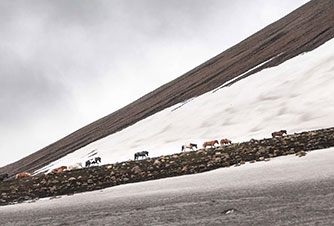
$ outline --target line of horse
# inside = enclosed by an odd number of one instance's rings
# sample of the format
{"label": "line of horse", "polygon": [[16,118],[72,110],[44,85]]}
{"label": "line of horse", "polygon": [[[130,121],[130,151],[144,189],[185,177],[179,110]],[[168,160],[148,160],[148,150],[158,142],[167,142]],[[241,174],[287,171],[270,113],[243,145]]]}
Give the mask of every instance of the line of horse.
{"label": "line of horse", "polygon": [[[181,146],[181,152],[184,151],[188,150],[186,149],[194,150],[198,149],[198,148],[197,144],[191,143],[190,144],[186,144]],[[218,146],[219,144],[218,140],[213,140],[211,141],[207,141],[202,144],[203,149],[204,149],[208,147],[215,147],[216,143]],[[220,140],[220,145],[222,146],[232,144],[232,141],[230,140],[225,138]]]}
{"label": "line of horse", "polygon": [[[216,144],[221,146],[230,145],[232,144],[232,141],[228,139],[224,138],[225,139],[221,139],[219,143],[218,140],[207,141],[202,144],[203,149],[206,149],[207,147],[212,148],[216,147]],[[80,168],[83,168],[82,163],[76,163],[76,164],[68,166],[61,166],[51,170],[50,174],[57,174],[61,173],[65,171],[72,170]],[[99,157],[95,157],[95,158],[87,160],[85,163],[85,167],[89,167],[92,165],[101,163],[101,158]],[[197,150],[198,148],[197,144],[191,143],[187,144],[185,144],[181,146],[181,152],[185,151],[188,149],[193,150]],[[140,156],[143,159],[149,156],[149,152],[147,151],[143,151],[139,152],[134,153],[134,160],[139,160]],[[285,133],[287,136],[287,131],[285,130],[279,130],[281,131],[276,131],[271,134],[273,138],[278,137],[282,137]],[[27,172],[22,172],[24,173],[20,173],[16,174],[15,178],[18,179],[29,177],[31,176],[31,174]],[[9,177],[7,173],[3,173],[5,174],[0,174],[0,181],[2,181]]]}
{"label": "line of horse", "polygon": [[[218,140],[207,141],[202,144],[203,149],[206,149],[207,147],[214,148],[216,144],[218,145],[220,144],[221,146],[230,145],[232,144],[232,141],[230,139],[224,138],[225,139],[221,139],[219,143]],[[197,150],[198,148],[197,144],[193,143],[188,143],[190,144],[185,144],[181,146],[181,152],[185,151],[188,149],[193,150]],[[138,160],[140,156],[141,157],[144,158],[148,157],[149,153],[148,151],[141,151],[143,152],[138,152],[134,154],[134,160]],[[281,130],[279,131],[273,132],[272,135],[273,138],[277,137],[281,137],[285,135],[283,134],[287,134],[287,131],[285,130]]]}

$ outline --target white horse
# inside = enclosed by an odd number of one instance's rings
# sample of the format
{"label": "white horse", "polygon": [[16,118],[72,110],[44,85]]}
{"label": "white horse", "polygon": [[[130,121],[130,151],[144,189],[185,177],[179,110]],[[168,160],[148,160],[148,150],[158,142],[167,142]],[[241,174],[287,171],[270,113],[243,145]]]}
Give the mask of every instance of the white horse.
{"label": "white horse", "polygon": [[190,143],[189,145],[182,145],[181,151],[185,151],[187,148],[190,149],[195,150],[193,148],[195,147],[197,150],[197,144]]}
{"label": "white horse", "polygon": [[82,163],[80,162],[75,164],[74,164],[67,167],[67,170],[71,170],[78,169],[80,166],[82,169]]}

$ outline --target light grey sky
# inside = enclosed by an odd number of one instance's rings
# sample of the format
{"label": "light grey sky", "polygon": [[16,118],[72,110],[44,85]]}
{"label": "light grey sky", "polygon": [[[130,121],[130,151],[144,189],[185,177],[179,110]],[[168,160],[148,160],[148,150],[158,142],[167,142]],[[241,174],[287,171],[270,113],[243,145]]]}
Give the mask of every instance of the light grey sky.
{"label": "light grey sky", "polygon": [[188,71],[244,39],[269,24],[279,19],[308,1],[304,0],[254,0],[250,1],[238,0],[122,0],[36,0],[32,1],[18,0],[0,0],[0,149],[1,153],[0,166],[16,161],[34,152],[80,128],[126,105],[158,87]]}

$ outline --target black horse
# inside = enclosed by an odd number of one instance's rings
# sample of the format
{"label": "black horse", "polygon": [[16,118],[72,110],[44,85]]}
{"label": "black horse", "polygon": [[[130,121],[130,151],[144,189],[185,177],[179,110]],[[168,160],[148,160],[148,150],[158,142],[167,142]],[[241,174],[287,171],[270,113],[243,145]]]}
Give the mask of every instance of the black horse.
{"label": "black horse", "polygon": [[8,174],[6,173],[4,174],[0,174],[0,181],[2,181],[7,178],[8,178]]}
{"label": "black horse", "polygon": [[85,166],[88,167],[92,164],[97,164],[101,163],[101,158],[99,157],[95,157],[94,159],[88,160],[86,161]]}
{"label": "black horse", "polygon": [[96,164],[101,163],[101,158],[99,157],[95,157],[93,161],[92,160],[91,164]]}
{"label": "black horse", "polygon": [[140,151],[142,152],[138,152],[134,154],[134,160],[136,160],[140,157],[144,158],[148,156],[149,154],[149,152],[147,151]]}

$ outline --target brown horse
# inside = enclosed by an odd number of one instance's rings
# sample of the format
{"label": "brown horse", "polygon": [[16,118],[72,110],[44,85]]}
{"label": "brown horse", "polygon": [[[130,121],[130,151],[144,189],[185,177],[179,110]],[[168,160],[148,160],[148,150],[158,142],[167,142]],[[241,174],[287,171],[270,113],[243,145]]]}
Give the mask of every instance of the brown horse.
{"label": "brown horse", "polygon": [[219,140],[214,140],[212,141],[204,142],[202,146],[203,146],[204,149],[208,146],[214,147],[216,145],[214,144],[219,144],[218,141]]}
{"label": "brown horse", "polygon": [[272,136],[273,138],[277,136],[284,136],[282,135],[287,134],[287,131],[285,130],[282,130],[274,132],[273,131]]}
{"label": "brown horse", "polygon": [[228,139],[221,139],[220,143],[221,145],[222,146],[226,144],[232,144],[232,141]]}
{"label": "brown horse", "polygon": [[29,177],[31,176],[31,174],[26,172],[22,172],[24,173],[18,173],[15,178],[17,179]]}
{"label": "brown horse", "polygon": [[51,173],[56,174],[61,173],[68,168],[66,167],[68,166],[62,166],[57,168],[56,168],[51,171]]}

